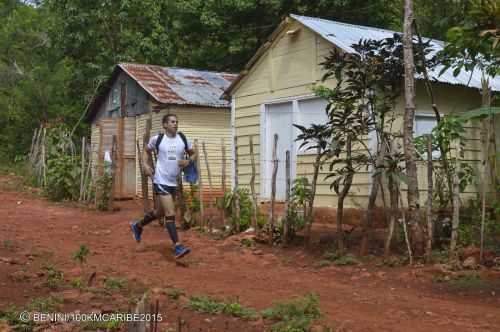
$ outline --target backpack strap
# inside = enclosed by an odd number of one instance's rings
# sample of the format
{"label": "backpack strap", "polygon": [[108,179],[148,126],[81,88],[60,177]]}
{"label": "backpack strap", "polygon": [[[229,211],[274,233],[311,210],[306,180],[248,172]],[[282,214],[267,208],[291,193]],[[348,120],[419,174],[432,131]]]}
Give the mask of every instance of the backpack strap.
{"label": "backpack strap", "polygon": [[160,153],[159,152],[159,147],[163,138],[164,134],[165,133],[159,133],[158,137],[155,144],[156,154]]}
{"label": "backpack strap", "polygon": [[[159,133],[158,137],[155,144],[156,153],[158,154],[159,152],[159,147],[164,136],[164,133]],[[187,152],[188,148],[187,138],[186,137],[181,131],[177,132],[182,140],[185,146],[184,150]]]}
{"label": "backpack strap", "polygon": [[179,131],[180,132],[177,132],[181,138],[185,146],[185,149],[184,149],[187,153],[188,147],[188,145],[186,136],[183,134],[185,133],[183,133]]}

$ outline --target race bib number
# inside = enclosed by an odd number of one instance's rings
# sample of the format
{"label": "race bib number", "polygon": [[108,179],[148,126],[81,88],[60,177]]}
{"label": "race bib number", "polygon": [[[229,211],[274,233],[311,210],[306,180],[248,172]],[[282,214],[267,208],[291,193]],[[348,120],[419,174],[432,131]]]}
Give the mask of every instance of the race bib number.
{"label": "race bib number", "polygon": [[173,160],[175,161],[177,159],[176,154],[176,149],[177,151],[176,145],[169,145],[167,151],[167,159],[169,160]]}

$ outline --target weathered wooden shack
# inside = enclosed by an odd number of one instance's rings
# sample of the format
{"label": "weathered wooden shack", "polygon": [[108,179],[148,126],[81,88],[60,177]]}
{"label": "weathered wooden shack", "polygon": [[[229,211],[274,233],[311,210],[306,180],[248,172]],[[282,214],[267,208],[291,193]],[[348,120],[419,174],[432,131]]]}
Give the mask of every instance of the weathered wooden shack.
{"label": "weathered wooden shack", "polygon": [[[120,63],[116,67],[109,79],[89,108],[86,119],[91,125],[91,136],[92,162],[94,166],[93,174],[97,175],[102,167],[105,154],[111,151],[113,134],[117,136],[118,150],[117,158],[118,162],[115,186],[115,197],[122,198],[143,197],[138,155],[136,147],[139,140],[141,148],[147,119],[152,118],[151,136],[159,133],[162,129],[161,119],[166,113],[177,114],[179,122],[179,128],[192,142],[196,139],[206,144],[215,190],[221,189],[221,138],[225,138],[228,155],[230,150],[230,103],[219,98],[225,90],[237,76],[232,74],[139,64]],[[207,174],[202,161],[202,173]],[[230,172],[229,165],[226,171]]]}

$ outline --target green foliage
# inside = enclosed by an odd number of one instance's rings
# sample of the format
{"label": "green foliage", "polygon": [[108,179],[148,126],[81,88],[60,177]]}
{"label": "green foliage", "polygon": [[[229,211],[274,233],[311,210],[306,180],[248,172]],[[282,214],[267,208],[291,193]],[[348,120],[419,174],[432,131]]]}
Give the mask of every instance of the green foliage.
{"label": "green foliage", "polygon": [[34,321],[30,320],[26,322],[20,320],[20,314],[23,310],[19,310],[16,306],[11,304],[7,306],[4,310],[0,311],[0,322],[4,321],[10,325],[13,329],[15,331],[29,332],[33,331],[34,325]]}
{"label": "green foliage", "polygon": [[165,291],[166,295],[173,300],[178,300],[181,296],[185,295],[185,291],[181,289],[177,288],[167,288]]}
{"label": "green foliage", "polygon": [[[458,238],[461,245],[466,246],[472,245],[479,247],[480,243],[482,207],[481,200],[479,197],[469,201],[467,205],[461,209],[460,215],[459,234]],[[485,218],[484,231],[485,246],[488,248],[493,249],[500,247],[499,243],[500,237],[500,225],[496,220],[496,215],[499,211],[498,207],[494,205],[491,209],[487,209]]]}
{"label": "green foliage", "polygon": [[75,288],[82,289],[85,287],[85,283],[82,279],[81,277],[76,277],[70,281],[71,286]]}
{"label": "green foliage", "polygon": [[103,331],[101,330],[109,331],[120,331],[125,323],[121,320],[120,320],[111,319],[107,321],[101,320],[103,321],[97,320],[85,321],[81,323],[81,326],[84,330],[89,331]]}
{"label": "green foliage", "polygon": [[81,245],[79,249],[72,255],[73,259],[81,264],[85,263],[86,262],[86,258],[87,256],[90,252],[87,246],[85,245]]}
{"label": "green foliage", "polygon": [[44,267],[47,277],[45,284],[47,287],[52,288],[57,288],[62,284],[64,280],[64,276],[62,272],[55,266],[51,264],[49,264]]}
{"label": "green foliage", "polygon": [[106,277],[105,282],[105,286],[107,290],[114,291],[118,291],[122,290],[125,286],[126,280],[119,278],[110,277]]}
{"label": "green foliage", "polygon": [[63,301],[61,298],[53,296],[49,296],[51,297],[43,298],[36,298],[31,301],[26,307],[26,310],[31,311],[35,311],[45,313],[49,313],[57,311],[57,310],[61,304],[62,305]]}
{"label": "green foliage", "polygon": [[207,296],[194,296],[190,298],[190,302],[185,306],[188,308],[195,311],[204,313],[215,314],[224,313],[232,316],[237,317],[248,320],[252,320],[257,319],[257,313],[253,309],[247,308],[242,305],[236,300],[229,300],[224,302],[220,302]]}
{"label": "green foliage", "polygon": [[304,297],[295,299],[291,301],[276,303],[272,308],[266,309],[262,313],[263,317],[276,321],[272,327],[272,332],[289,332],[293,331],[300,332],[305,332],[310,331],[311,322],[321,317],[321,313],[319,307],[319,303],[317,295],[313,294],[309,294]]}
{"label": "green foliage", "polygon": [[239,204],[240,216],[239,220],[236,216],[235,205],[235,194],[231,191],[227,191],[224,195],[223,203],[226,214],[229,218],[233,231],[237,229],[244,231],[250,227],[253,213],[253,209],[252,202],[249,190],[245,188],[238,188],[237,193],[239,197]]}
{"label": "green foliage", "polygon": [[445,66],[443,70],[450,68],[454,68],[454,74],[456,77],[462,68],[469,71],[477,67],[492,76],[497,76],[500,72],[500,49],[499,45],[500,37],[500,31],[498,13],[500,10],[500,3],[496,0],[471,0],[467,2],[467,9],[462,17],[461,21],[454,27],[448,30],[447,35],[447,44],[444,50],[440,55]]}
{"label": "green foliage", "polygon": [[97,202],[96,206],[99,211],[104,211],[108,209],[109,203],[112,187],[112,175],[108,172],[104,172],[103,175],[97,177],[95,181],[96,185]]}
{"label": "green foliage", "polygon": [[338,253],[335,249],[329,249],[324,255],[325,258],[329,261],[338,266],[358,265],[358,262],[355,256],[351,254],[342,254]]}
{"label": "green foliage", "polygon": [[[432,151],[440,153],[440,160],[433,162],[434,182],[433,200],[442,208],[446,207],[451,203],[452,197],[452,183],[454,170],[457,163],[456,151],[453,156],[453,142],[458,140],[462,148],[462,152],[458,160],[464,159],[464,147],[466,139],[465,122],[464,118],[449,115],[442,118],[438,125],[432,129],[431,135],[432,143]],[[474,174],[472,166],[468,162],[458,161],[460,163],[459,180],[459,186],[460,192],[464,192],[467,186],[472,183]],[[427,160],[427,140],[428,135],[417,136],[414,141],[416,149],[421,159]]]}

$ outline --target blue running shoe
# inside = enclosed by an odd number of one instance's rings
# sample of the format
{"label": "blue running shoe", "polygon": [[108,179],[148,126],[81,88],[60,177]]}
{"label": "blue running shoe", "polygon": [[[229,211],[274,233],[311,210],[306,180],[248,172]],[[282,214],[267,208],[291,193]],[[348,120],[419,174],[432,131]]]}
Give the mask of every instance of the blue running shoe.
{"label": "blue running shoe", "polygon": [[132,232],[135,240],[138,242],[141,242],[141,237],[143,229],[139,226],[137,221],[132,223],[131,222],[130,227]]}
{"label": "blue running shoe", "polygon": [[177,259],[181,258],[190,252],[190,249],[188,248],[186,248],[182,245],[180,244],[175,246],[175,258]]}

